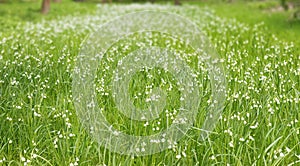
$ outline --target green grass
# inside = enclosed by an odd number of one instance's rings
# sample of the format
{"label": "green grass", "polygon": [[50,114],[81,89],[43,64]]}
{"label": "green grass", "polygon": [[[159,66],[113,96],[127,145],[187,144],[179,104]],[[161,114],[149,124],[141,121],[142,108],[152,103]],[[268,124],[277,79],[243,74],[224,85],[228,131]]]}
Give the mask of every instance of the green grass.
{"label": "green grass", "polygon": [[[223,62],[226,73],[228,94],[222,116],[213,132],[206,141],[198,141],[204,113],[208,106],[210,91],[209,80],[203,64],[198,65],[195,51],[179,41],[159,33],[151,37],[146,34],[128,36],[127,40],[121,40],[111,47],[100,64],[95,82],[98,88],[97,99],[101,107],[105,108],[105,116],[117,128],[130,134],[145,135],[159,132],[155,127],[166,128],[170,125],[169,117],[177,115],[175,111],[178,107],[179,93],[172,75],[157,68],[136,73],[130,83],[130,97],[142,95],[134,100],[135,106],[143,108],[148,104],[143,101],[148,97],[147,91],[159,87],[168,93],[167,109],[173,109],[173,112],[163,112],[159,119],[150,121],[144,127],[144,123],[131,121],[117,110],[111,96],[111,77],[119,59],[138,47],[135,42],[137,38],[145,43],[169,48],[179,52],[188,65],[198,72],[197,81],[203,85],[200,90],[201,98],[198,119],[188,135],[168,150],[148,156],[135,157],[114,153],[98,145],[96,140],[89,134],[90,130],[83,127],[74,107],[72,92],[72,74],[80,47],[86,36],[100,25],[116,16],[143,7],[105,5],[98,8],[95,4],[75,3],[68,1],[61,4],[53,4],[50,15],[45,16],[38,14],[40,3],[17,3],[0,5],[0,20],[5,23],[0,26],[0,165],[69,165],[78,163],[80,165],[240,165],[286,165],[300,162],[300,147],[299,143],[300,121],[299,105],[300,87],[300,52],[296,35],[300,35],[297,22],[287,22],[287,13],[265,13],[252,4],[197,4],[200,8],[187,6],[179,7],[166,6],[166,10],[180,14],[194,21],[215,46]],[[263,20],[264,24],[256,24]],[[173,83],[173,89],[168,91]],[[166,82],[161,81],[162,77]]]}
{"label": "green grass", "polygon": [[284,11],[271,12],[270,9],[279,7],[279,1],[268,1],[266,2],[252,2],[244,3],[240,2],[234,3],[194,3],[200,6],[207,6],[214,10],[218,16],[229,18],[233,18],[239,21],[252,25],[257,24],[263,21],[269,32],[275,34],[283,40],[296,42],[299,45],[300,21],[292,19],[293,10],[288,12]]}
{"label": "green grass", "polygon": [[[41,15],[40,10],[41,12],[41,2],[37,1],[32,1],[34,2],[29,1],[31,2],[25,2],[21,3],[16,2],[8,3],[1,3],[0,7],[1,23],[4,28],[9,28],[10,24],[8,23],[15,24],[13,23],[24,22],[37,22],[45,19],[47,20],[62,17],[70,14],[75,15],[86,14],[95,12],[96,8],[95,3],[86,3],[84,4],[80,3],[76,3],[69,1],[63,1],[60,3],[51,3],[51,12],[47,15]],[[5,27],[7,23],[9,26]]]}

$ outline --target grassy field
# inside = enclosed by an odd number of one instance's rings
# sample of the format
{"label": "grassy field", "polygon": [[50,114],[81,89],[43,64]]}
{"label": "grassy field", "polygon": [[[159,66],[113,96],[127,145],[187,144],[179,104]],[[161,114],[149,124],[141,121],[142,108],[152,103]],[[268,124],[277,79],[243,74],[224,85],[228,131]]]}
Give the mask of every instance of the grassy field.
{"label": "grassy field", "polygon": [[293,20],[292,16],[294,11],[292,10],[287,12],[278,10],[277,12],[276,10],[278,7],[278,1],[273,1],[269,2],[263,2],[241,3],[222,3],[204,4],[200,4],[200,6],[208,6],[214,10],[217,15],[228,18],[233,18],[240,22],[244,22],[250,25],[253,25],[262,22],[264,22],[269,32],[274,34],[283,40],[296,42],[298,45],[299,43],[298,37],[300,32],[300,24],[299,20]]}
{"label": "grassy field", "polygon": [[[61,4],[53,4],[49,15],[43,16],[38,13],[40,3],[0,4],[0,165],[298,165],[300,161],[300,115],[299,111],[300,81],[300,51],[299,47],[300,23],[288,21],[289,13],[267,13],[257,7],[255,3],[243,4],[238,3],[230,4],[186,4],[180,7],[165,5],[97,5],[93,3],[75,3],[66,1]],[[72,75],[81,46],[87,35],[96,30],[102,24],[119,15],[138,10],[149,10],[147,9],[174,12],[191,20],[201,29],[215,47],[225,68],[228,92],[223,113],[215,129],[205,141],[198,141],[202,124],[203,114],[209,105],[210,93],[209,79],[202,65],[193,60],[198,57],[194,50],[179,41],[159,33],[128,36],[128,40],[121,40],[110,48],[98,69],[98,73],[96,81],[98,102],[108,120],[116,128],[133,135],[143,135],[154,134],[170,126],[169,117],[178,115],[176,112],[180,98],[177,85],[172,76],[166,72],[157,72],[161,69],[146,70],[135,75],[130,83],[130,96],[138,96],[133,102],[141,107],[148,105],[143,101],[148,97],[147,92],[159,87],[168,92],[168,104],[158,119],[144,123],[138,122],[134,124],[119,113],[111,98],[112,92],[110,85],[117,61],[137,46],[132,40],[150,41],[151,45],[155,45],[175,50],[197,73],[197,82],[202,85],[198,120],[184,138],[178,142],[170,143],[170,149],[152,155],[139,157],[117,154],[99,146],[97,142],[81,124],[73,104],[72,87]],[[172,84],[174,90],[167,91]],[[166,83],[157,80],[164,78]]]}

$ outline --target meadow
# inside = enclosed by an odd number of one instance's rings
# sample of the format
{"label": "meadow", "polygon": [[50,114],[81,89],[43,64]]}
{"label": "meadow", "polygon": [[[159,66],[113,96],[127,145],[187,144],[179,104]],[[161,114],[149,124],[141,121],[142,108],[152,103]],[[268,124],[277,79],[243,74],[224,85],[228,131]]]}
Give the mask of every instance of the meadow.
{"label": "meadow", "polygon": [[[165,4],[126,4],[97,5],[93,3],[81,4],[70,2],[60,4],[54,4],[49,15],[41,16],[37,11],[39,4],[33,3],[25,4],[4,4],[0,7],[2,14],[0,18],[0,145],[0,165],[145,165],[298,165],[300,161],[300,84],[300,74],[299,23],[285,21],[286,14],[267,14],[254,10],[248,10],[240,4],[229,6],[222,4],[185,4],[181,7]],[[143,123],[139,122],[135,124],[119,113],[110,96],[112,92],[109,86],[119,55],[125,55],[137,45],[131,39],[143,41],[153,41],[153,45],[168,47],[178,52],[198,73],[197,82],[202,85],[200,91],[201,97],[198,120],[180,141],[171,143],[168,150],[146,156],[131,156],[118,154],[99,146],[97,142],[91,135],[91,131],[83,126],[74,106],[72,89],[73,71],[83,42],[89,34],[111,19],[129,12],[148,10],[165,11],[178,14],[194,22],[207,37],[215,48],[223,63],[227,85],[227,93],[222,114],[215,127],[206,140],[199,140],[205,112],[210,103],[210,81],[204,66],[193,60],[198,56],[192,49],[181,42],[159,33],[128,36],[128,40],[121,40],[108,50],[105,60],[100,63],[95,81],[98,103],[105,111],[106,118],[118,129],[133,135],[147,135],[156,133],[170,125],[168,119],[179,114],[176,110],[180,99],[178,89],[172,75],[159,69],[145,70],[135,75],[130,83],[130,95],[135,98],[134,103],[142,108],[148,104],[143,101],[148,97],[148,92],[159,86],[168,92],[167,107],[170,111],[164,111],[159,119]],[[168,90],[172,84],[175,90]],[[12,9],[20,11],[17,15]],[[162,77],[167,82],[159,81]]]}

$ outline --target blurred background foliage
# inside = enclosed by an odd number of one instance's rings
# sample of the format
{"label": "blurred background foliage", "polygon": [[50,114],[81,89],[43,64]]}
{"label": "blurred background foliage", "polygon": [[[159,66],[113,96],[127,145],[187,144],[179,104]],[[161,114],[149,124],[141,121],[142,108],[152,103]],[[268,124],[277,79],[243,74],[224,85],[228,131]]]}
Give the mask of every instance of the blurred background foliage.
{"label": "blurred background foliage", "polygon": [[[40,11],[41,3],[45,1],[50,1],[54,4],[53,2],[63,2],[61,3],[68,2],[85,2],[85,4],[94,3],[157,3],[161,4],[166,3],[174,3],[178,5],[182,4],[221,4],[219,3],[234,4],[238,3],[241,4],[249,4],[248,6],[254,7],[270,12],[282,12],[286,11],[290,13],[288,19],[293,19],[300,20],[300,0],[0,0],[0,16],[8,13],[14,15],[15,10],[11,10],[12,12],[8,11],[2,7],[1,9],[2,4],[20,3],[25,5],[29,4],[33,7],[30,7],[26,10],[33,11]],[[39,4],[39,9],[34,8],[35,4]],[[26,18],[30,18],[33,13],[26,15]],[[24,12],[24,10],[17,12]]]}
{"label": "blurred background foliage", "polygon": [[[264,22],[270,30],[279,35],[300,43],[299,39],[300,25],[300,0],[180,0],[178,1],[184,5],[193,5],[202,7],[206,6],[214,10],[217,15],[229,18],[234,18],[241,22],[246,22],[254,25],[260,22]],[[54,3],[54,0],[51,0],[51,7],[50,12],[46,15],[41,15],[41,5],[43,0],[0,0],[0,32],[3,31],[12,30],[19,24],[23,24],[27,22],[37,22],[43,20],[58,19],[67,15],[94,14],[97,10],[97,5],[94,3],[116,4],[145,3],[166,4],[174,4],[174,0],[63,0],[59,3]]]}

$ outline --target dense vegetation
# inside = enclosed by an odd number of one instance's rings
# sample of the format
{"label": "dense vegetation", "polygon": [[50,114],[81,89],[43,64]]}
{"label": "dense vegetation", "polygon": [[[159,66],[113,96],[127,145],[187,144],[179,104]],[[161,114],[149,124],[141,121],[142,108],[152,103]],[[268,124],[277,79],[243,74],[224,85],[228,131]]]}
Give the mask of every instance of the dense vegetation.
{"label": "dense vegetation", "polygon": [[[0,19],[0,74],[0,164],[9,165],[213,165],[251,165],[297,165],[300,161],[300,124],[299,120],[300,92],[300,54],[298,37],[299,33],[299,22],[287,21],[288,13],[265,13],[264,9],[258,9],[261,3],[251,3],[246,7],[240,4],[209,4],[205,7],[200,3],[191,2],[180,7],[175,7],[171,5],[114,5],[80,4],[69,1],[52,5],[52,11],[46,17],[39,14],[40,4],[35,2],[4,4],[0,8],[2,13]],[[216,48],[226,70],[228,93],[222,116],[215,129],[206,141],[198,141],[202,122],[198,120],[187,136],[180,141],[170,145],[170,149],[154,155],[141,157],[134,157],[113,153],[98,145],[85,128],[81,125],[72,101],[72,74],[81,45],[87,35],[94,31],[102,24],[119,15],[138,10],[150,10],[171,11],[194,21]],[[152,121],[143,128],[128,132],[139,135],[140,131],[149,130],[156,133],[165,125],[163,121]],[[106,116],[119,127],[125,131],[129,128],[128,121],[117,114],[108,112]],[[116,50],[112,48],[108,54],[113,60],[115,54],[125,54],[132,45],[132,43],[121,40]],[[169,48],[181,51],[183,57],[193,57],[197,56],[187,47],[177,42],[171,42]],[[208,96],[209,85],[203,89],[203,98],[199,112],[203,112],[210,102]],[[142,37],[166,46],[167,36],[156,34],[155,38],[146,35]],[[140,84],[131,92],[134,94],[147,84],[137,74],[136,78]],[[98,69],[113,68],[113,64],[108,57]],[[196,78],[207,86],[209,82],[204,72],[202,77]],[[102,104],[103,108],[114,109],[112,105]],[[100,91],[98,95],[100,99],[107,94]],[[106,78],[103,83],[109,84],[110,78]],[[265,22],[259,24],[255,19]],[[177,113],[171,112],[169,116],[173,116]],[[102,80],[95,80],[97,85]],[[107,70],[102,70],[109,73],[113,71]],[[129,36],[128,40],[135,38]],[[21,11],[15,14],[15,10]]]}

